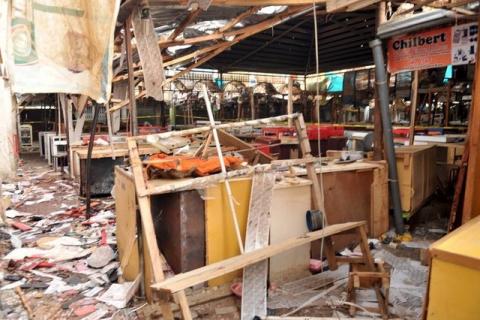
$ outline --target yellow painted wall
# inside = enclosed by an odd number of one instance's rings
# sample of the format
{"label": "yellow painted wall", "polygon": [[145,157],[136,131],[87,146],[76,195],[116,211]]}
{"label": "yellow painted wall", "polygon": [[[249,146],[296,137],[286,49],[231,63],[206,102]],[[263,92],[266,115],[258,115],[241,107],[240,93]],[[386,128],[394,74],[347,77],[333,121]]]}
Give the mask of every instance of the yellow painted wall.
{"label": "yellow painted wall", "polygon": [[[216,262],[241,254],[237,240],[224,183],[209,187],[205,191],[206,249],[206,265]],[[237,217],[242,237],[242,241],[244,241],[249,205],[251,189],[251,178],[244,178],[229,181],[236,204]],[[209,286],[215,286],[230,282],[234,279],[241,276],[241,271],[237,271],[209,281]]]}
{"label": "yellow painted wall", "polygon": [[480,319],[480,271],[455,264],[438,259],[433,259],[431,272],[428,313],[427,320],[476,320]]}

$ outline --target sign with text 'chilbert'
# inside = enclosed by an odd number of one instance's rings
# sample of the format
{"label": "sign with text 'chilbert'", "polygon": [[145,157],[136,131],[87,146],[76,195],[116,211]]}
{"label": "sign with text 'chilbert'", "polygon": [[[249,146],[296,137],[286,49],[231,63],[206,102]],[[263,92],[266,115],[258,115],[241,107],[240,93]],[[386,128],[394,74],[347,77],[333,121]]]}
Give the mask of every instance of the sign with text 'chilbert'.
{"label": "sign with text 'chilbert'", "polygon": [[433,68],[446,66],[451,64],[455,65],[473,63],[475,62],[475,55],[477,43],[478,26],[477,23],[471,23],[450,27],[448,27],[394,37],[388,41],[388,69],[390,73],[395,73],[403,71],[408,71]]}

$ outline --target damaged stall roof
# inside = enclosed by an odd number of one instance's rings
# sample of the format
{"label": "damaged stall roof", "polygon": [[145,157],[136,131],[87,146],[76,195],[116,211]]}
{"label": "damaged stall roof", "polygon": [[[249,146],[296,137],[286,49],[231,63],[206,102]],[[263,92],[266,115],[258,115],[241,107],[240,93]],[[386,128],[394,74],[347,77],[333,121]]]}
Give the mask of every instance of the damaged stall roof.
{"label": "damaged stall roof", "polygon": [[[161,5],[159,1],[150,1],[149,9],[162,52],[164,66],[168,69],[184,68],[193,65],[219,48],[220,52],[206,60],[202,67],[217,69],[223,72],[234,71],[249,71],[302,74],[313,72],[315,63],[312,6],[271,6],[261,7],[219,6],[211,5],[206,11],[179,5]],[[316,9],[319,24],[320,70],[325,71],[372,64],[372,59],[368,43],[374,37],[375,27],[375,9],[358,12],[331,14],[327,15],[323,5],[318,5]],[[121,68],[123,74],[126,68]],[[138,57],[133,57],[138,62]]]}
{"label": "damaged stall roof", "polygon": [[[165,67],[170,69],[199,67],[216,69],[222,72],[237,71],[247,71],[298,74],[309,74],[315,71],[315,49],[312,1],[206,1],[209,10],[204,10],[198,6],[188,7],[194,1],[170,1],[156,0],[149,2],[149,8],[162,50]],[[316,10],[318,23],[319,55],[319,72],[325,72],[373,64],[371,51],[367,43],[376,37],[376,4],[351,12],[327,12],[325,2],[317,3]],[[425,9],[440,8],[451,11],[466,17],[476,13],[478,8],[462,1],[444,2],[440,1],[428,2],[428,8],[414,1],[409,1],[402,4],[401,9],[394,3],[392,8],[408,15]],[[125,13],[120,10],[119,23],[124,20]],[[272,5],[272,4],[294,4],[289,6]],[[123,7],[127,3],[135,1],[125,1]],[[252,4],[260,6],[248,7]],[[294,13],[295,8],[300,9]],[[201,7],[203,2],[199,1]]]}

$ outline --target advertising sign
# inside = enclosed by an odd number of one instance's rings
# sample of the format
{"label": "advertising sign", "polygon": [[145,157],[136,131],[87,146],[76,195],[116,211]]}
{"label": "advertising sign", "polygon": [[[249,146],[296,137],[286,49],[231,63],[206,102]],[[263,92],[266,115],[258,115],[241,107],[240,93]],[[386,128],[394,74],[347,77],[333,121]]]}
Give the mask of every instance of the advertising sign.
{"label": "advertising sign", "polygon": [[427,31],[408,34],[391,38],[388,42],[388,69],[390,73],[397,73],[403,71],[408,71],[433,68],[446,66],[452,64],[456,65],[461,64],[474,63],[477,43],[478,26],[476,22],[452,27],[446,27]]}

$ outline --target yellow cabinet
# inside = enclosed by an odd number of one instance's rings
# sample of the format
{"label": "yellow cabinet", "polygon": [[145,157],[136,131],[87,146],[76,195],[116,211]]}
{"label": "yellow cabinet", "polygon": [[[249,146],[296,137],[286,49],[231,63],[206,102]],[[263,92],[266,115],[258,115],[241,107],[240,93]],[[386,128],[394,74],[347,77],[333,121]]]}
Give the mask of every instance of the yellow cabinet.
{"label": "yellow cabinet", "polygon": [[453,232],[433,244],[430,248],[431,259],[432,257],[427,304],[427,320],[476,320],[480,319],[480,217],[477,217]]}

